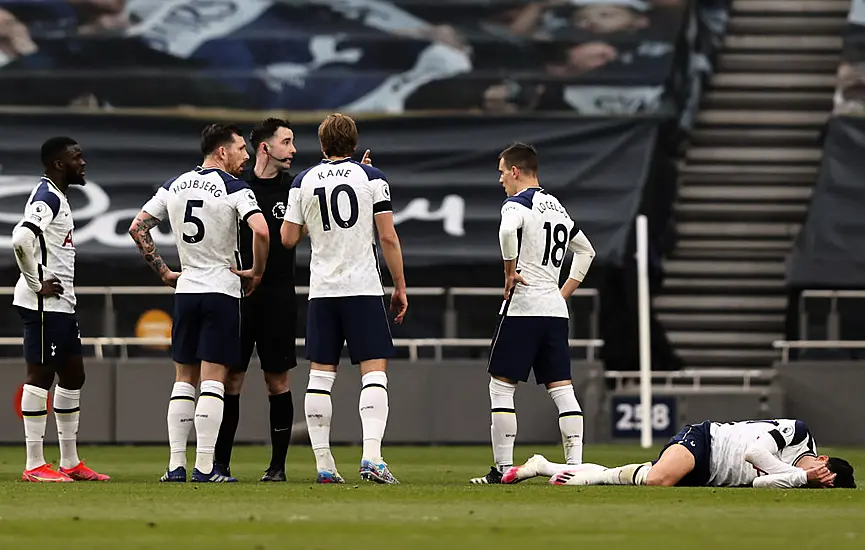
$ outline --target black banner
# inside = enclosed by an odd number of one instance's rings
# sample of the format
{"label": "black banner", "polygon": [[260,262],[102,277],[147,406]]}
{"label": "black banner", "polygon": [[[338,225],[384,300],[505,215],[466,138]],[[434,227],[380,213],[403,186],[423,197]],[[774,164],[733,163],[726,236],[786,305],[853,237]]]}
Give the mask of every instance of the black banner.
{"label": "black banner", "polygon": [[117,107],[172,107],[183,105],[247,109],[344,110],[355,112],[402,112],[406,110],[473,110],[495,113],[538,111],[575,111],[589,115],[655,112],[668,105],[668,92],[688,3],[684,0],[565,0],[546,2],[518,0],[184,0],[111,2],[7,0],[0,2],[0,14],[7,22],[0,32],[5,47],[0,56],[0,103],[10,105]]}
{"label": "black banner", "polygon": [[[650,120],[507,118],[454,118],[401,118],[361,121],[359,152],[371,148],[373,163],[387,174],[391,184],[395,214],[407,265],[499,265],[498,225],[504,192],[498,180],[497,154],[513,140],[534,143],[540,152],[541,184],[559,198],[596,247],[599,263],[618,264],[623,259],[632,221],[638,209],[657,134],[657,122]],[[198,139],[202,121],[104,116],[55,117],[6,115],[0,118],[6,138],[0,137],[0,205],[0,246],[3,265],[15,265],[10,248],[11,227],[20,220],[26,198],[39,178],[38,147],[48,135],[69,134],[82,144],[88,165],[89,185],[69,191],[76,222],[74,237],[80,263],[116,260],[136,265],[141,259],[126,231],[135,214],[162,182],[199,164]],[[291,172],[296,173],[321,159],[315,124],[294,125],[298,150]],[[164,226],[154,241],[173,262],[173,240]],[[308,248],[304,244],[298,257],[301,265],[308,263]]]}
{"label": "black banner", "polygon": [[830,120],[819,178],[814,190],[807,219],[796,241],[788,271],[788,284],[795,288],[865,288],[865,186],[862,181],[865,170],[865,119],[854,117],[837,117]]}

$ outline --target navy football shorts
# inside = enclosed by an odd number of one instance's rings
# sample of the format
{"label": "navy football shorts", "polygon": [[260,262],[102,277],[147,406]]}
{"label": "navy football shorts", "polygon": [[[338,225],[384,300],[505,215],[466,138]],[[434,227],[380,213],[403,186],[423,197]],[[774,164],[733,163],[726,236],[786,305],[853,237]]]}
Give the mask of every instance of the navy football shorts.
{"label": "navy football shorts", "polygon": [[694,469],[678,482],[676,486],[689,487],[706,487],[711,477],[710,463],[711,457],[711,436],[710,429],[711,421],[705,421],[701,423],[685,426],[682,430],[671,438],[661,451],[659,458],[670,447],[674,445],[681,445],[688,449],[694,457],[695,461]]}
{"label": "navy football shorts", "polygon": [[175,295],[175,301],[172,334],[172,357],[175,362],[185,364],[195,364],[205,361],[229,367],[240,363],[241,357],[240,330],[240,299],[219,293],[180,293]]}
{"label": "navy football shorts", "polygon": [[569,327],[567,318],[507,316],[502,315],[493,338],[488,368],[488,372],[492,375],[516,381],[528,382],[530,372],[534,371],[536,382],[542,384],[572,380],[570,353],[568,345]]}
{"label": "navy football shorts", "polygon": [[27,363],[47,365],[53,366],[62,364],[66,358],[83,355],[80,337],[80,331],[76,314],[40,311],[17,307],[24,325],[24,356]]}
{"label": "navy football shorts", "polygon": [[311,298],[308,303],[306,347],[307,357],[310,361],[326,365],[338,365],[343,346],[347,343],[351,364],[358,364],[363,361],[377,359],[386,359],[394,356],[394,348],[387,314],[382,296],[350,296],[349,297]]}

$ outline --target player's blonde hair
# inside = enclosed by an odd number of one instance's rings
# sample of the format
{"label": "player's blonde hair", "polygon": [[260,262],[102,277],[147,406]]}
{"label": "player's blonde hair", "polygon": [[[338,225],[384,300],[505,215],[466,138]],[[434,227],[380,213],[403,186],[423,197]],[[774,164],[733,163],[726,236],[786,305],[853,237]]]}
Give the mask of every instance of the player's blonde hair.
{"label": "player's blonde hair", "polygon": [[330,157],[348,157],[352,155],[357,147],[358,139],[358,134],[355,121],[351,117],[338,113],[334,113],[326,117],[319,127],[318,132],[322,150],[325,156]]}

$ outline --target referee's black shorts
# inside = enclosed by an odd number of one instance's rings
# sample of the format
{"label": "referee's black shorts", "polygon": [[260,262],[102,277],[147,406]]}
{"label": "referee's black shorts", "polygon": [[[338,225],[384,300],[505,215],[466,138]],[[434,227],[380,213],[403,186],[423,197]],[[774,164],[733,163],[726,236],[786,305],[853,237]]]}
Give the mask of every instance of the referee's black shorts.
{"label": "referee's black shorts", "polygon": [[241,300],[241,363],[230,369],[236,372],[247,371],[254,347],[256,348],[263,372],[283,373],[297,365],[295,353],[296,324],[297,310],[296,295],[293,287],[260,287],[253,294]]}

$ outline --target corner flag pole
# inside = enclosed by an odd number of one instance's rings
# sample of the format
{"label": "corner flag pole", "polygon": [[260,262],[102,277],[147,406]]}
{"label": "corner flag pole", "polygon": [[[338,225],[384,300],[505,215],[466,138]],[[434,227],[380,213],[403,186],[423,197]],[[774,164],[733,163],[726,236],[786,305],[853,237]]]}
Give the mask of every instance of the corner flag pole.
{"label": "corner flag pole", "polygon": [[652,447],[652,425],[651,421],[652,399],[651,372],[650,309],[650,299],[648,269],[648,233],[647,216],[639,215],[636,220],[637,267],[638,301],[640,384],[641,432],[641,447],[646,448]]}

